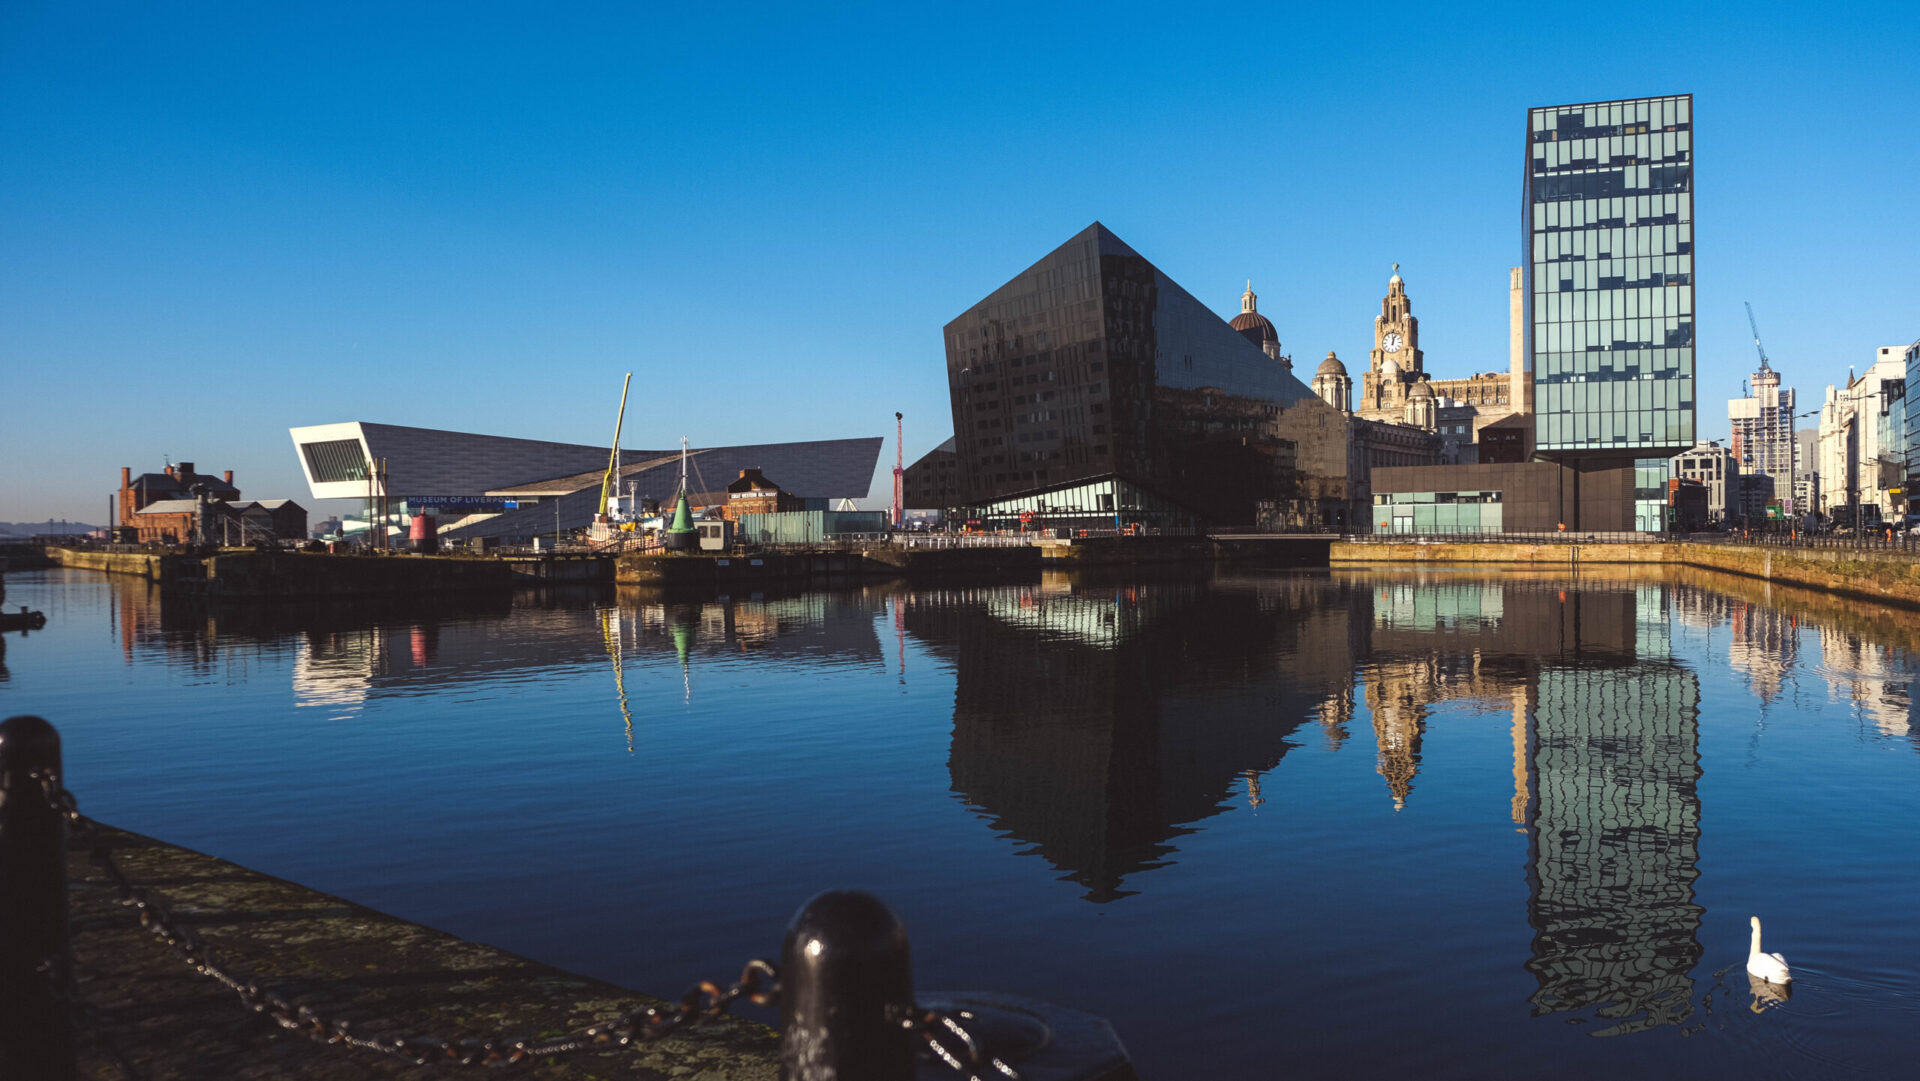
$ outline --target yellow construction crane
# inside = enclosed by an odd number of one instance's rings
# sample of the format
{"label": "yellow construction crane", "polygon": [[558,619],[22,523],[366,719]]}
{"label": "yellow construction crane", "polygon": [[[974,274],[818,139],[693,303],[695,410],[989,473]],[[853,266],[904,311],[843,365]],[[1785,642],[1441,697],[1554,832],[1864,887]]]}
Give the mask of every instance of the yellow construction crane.
{"label": "yellow construction crane", "polygon": [[609,507],[610,494],[613,488],[618,468],[619,443],[623,426],[625,406],[632,373],[628,372],[625,377],[616,424],[616,429],[609,457],[609,462],[604,476],[596,513],[596,522],[604,523],[607,519]]}

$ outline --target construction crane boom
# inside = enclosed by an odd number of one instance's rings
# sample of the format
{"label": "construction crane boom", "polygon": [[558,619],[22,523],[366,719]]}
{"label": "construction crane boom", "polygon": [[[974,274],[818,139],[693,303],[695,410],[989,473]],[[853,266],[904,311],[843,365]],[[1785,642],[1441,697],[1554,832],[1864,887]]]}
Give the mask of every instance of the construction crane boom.
{"label": "construction crane boom", "polygon": [[614,489],[616,476],[618,469],[619,443],[624,420],[624,411],[632,373],[628,372],[625,376],[612,446],[611,446],[608,466],[604,474],[596,514],[598,518],[604,520],[608,514],[610,495]]}
{"label": "construction crane boom", "polygon": [[1750,302],[1742,302],[1745,306],[1757,351],[1759,355],[1761,370],[1770,370],[1770,362],[1762,343]]}

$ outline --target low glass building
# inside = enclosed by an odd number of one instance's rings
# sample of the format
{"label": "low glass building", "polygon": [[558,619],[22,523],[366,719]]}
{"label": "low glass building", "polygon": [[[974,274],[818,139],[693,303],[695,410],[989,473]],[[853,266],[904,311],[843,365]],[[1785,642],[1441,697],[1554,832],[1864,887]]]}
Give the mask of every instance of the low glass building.
{"label": "low glass building", "polygon": [[1024,521],[1035,527],[1086,522],[1114,527],[1245,526],[1300,530],[1346,529],[1347,419],[1293,375],[1286,359],[1266,352],[1096,222],[951,321],[944,329],[960,499],[980,524]]}

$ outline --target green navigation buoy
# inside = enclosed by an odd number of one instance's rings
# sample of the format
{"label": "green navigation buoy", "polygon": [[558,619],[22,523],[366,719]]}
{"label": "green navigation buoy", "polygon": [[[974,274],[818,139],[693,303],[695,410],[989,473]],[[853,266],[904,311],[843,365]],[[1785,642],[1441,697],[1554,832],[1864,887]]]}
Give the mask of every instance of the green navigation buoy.
{"label": "green navigation buoy", "polygon": [[698,533],[693,523],[689,501],[686,493],[683,489],[679,496],[672,522],[665,532],[664,545],[668,551],[687,551],[698,548]]}

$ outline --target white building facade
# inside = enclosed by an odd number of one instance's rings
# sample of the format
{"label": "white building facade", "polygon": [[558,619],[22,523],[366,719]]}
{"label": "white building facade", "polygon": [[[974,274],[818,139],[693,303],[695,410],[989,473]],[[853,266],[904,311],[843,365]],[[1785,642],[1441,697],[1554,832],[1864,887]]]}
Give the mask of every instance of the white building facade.
{"label": "white building facade", "polygon": [[1858,505],[1861,525],[1885,520],[1895,516],[1894,496],[1904,481],[1905,463],[1904,436],[1894,436],[1890,419],[1905,392],[1905,347],[1880,347],[1874,364],[1841,389],[1829,384],[1821,409],[1818,442],[1819,510],[1848,524],[1855,514],[1850,508]]}

